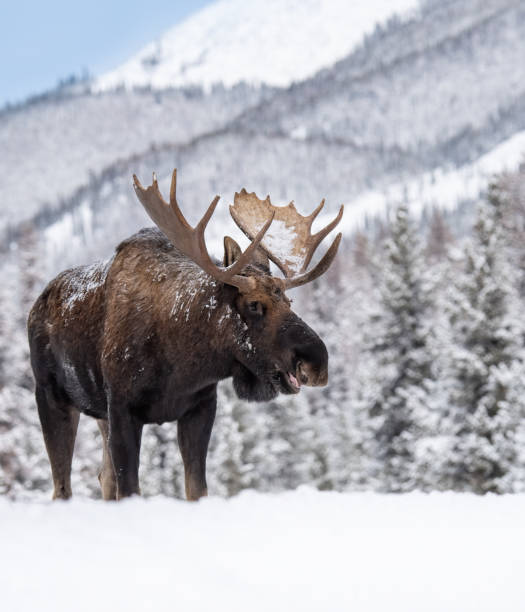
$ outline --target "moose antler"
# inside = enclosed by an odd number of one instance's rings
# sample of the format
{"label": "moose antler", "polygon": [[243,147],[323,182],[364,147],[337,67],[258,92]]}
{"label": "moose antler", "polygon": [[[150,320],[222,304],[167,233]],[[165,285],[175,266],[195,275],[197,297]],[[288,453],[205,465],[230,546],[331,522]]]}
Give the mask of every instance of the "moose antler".
{"label": "moose antler", "polygon": [[171,185],[169,205],[163,198],[159,191],[157,179],[154,172],[152,185],[145,189],[141,184],[136,175],[133,175],[135,193],[150,217],[172,243],[176,247],[191,259],[213,278],[226,284],[235,286],[242,291],[248,291],[254,288],[255,283],[254,279],[240,275],[242,268],[251,261],[253,255],[273,220],[273,214],[268,216],[248,247],[234,263],[227,268],[221,268],[214,263],[207,250],[204,235],[205,229],[216,207],[220,197],[216,196],[198,224],[193,229],[187,222],[178,205],[176,197],[176,169],[173,170]]}
{"label": "moose antler", "polygon": [[267,232],[260,246],[285,275],[285,288],[293,288],[314,280],[329,268],[337,252],[342,235],[340,232],[332,244],[318,264],[312,270],[306,272],[308,266],[316,249],[329,232],[338,224],[343,214],[344,206],[342,205],[335,219],[316,234],[311,234],[312,223],[324,206],[324,198],[316,209],[308,216],[302,216],[296,209],[293,202],[281,207],[272,205],[269,196],[264,200],[260,200],[255,193],[248,193],[243,188],[240,193],[235,193],[233,206],[230,206],[230,212],[237,225],[250,239],[257,235],[260,227],[265,225],[268,219],[274,219],[271,231]]}

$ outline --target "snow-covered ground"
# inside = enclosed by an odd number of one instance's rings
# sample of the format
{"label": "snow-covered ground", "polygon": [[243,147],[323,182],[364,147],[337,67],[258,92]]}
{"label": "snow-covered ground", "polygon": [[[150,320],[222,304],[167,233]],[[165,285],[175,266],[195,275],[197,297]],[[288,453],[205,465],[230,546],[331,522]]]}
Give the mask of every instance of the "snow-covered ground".
{"label": "snow-covered ground", "polygon": [[151,43],[123,65],[99,78],[96,83],[96,89],[109,89],[122,84],[128,87],[150,85],[154,88],[160,88],[198,84],[207,87],[220,82],[230,86],[242,81],[255,84],[265,83],[276,86],[288,86],[291,82],[308,78],[324,67],[330,66],[345,56],[371,32],[377,23],[384,22],[394,14],[408,15],[419,4],[416,0],[270,0],[221,0],[203,9],[170,30],[157,41]]}
{"label": "snow-covered ground", "polygon": [[145,611],[149,610],[216,611],[349,611],[486,612],[522,610],[525,599],[525,496],[478,496],[451,494],[418,494],[396,495],[322,493],[305,488],[294,492],[270,495],[247,492],[231,499],[210,498],[194,504],[164,498],[136,499],[118,504],[79,500],[67,503],[11,503],[0,499],[1,550],[0,555],[1,608],[5,611]]}

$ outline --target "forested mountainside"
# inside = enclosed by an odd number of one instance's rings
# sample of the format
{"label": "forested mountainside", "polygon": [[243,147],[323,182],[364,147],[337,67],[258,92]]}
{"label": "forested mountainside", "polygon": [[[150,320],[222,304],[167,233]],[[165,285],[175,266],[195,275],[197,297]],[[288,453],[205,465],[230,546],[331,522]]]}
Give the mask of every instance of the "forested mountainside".
{"label": "forested mountainside", "polygon": [[[294,295],[298,311],[324,336],[331,352],[332,383],[326,390],[305,392],[297,400],[247,407],[235,400],[228,384],[221,386],[222,405],[211,460],[215,490],[226,495],[246,486],[272,490],[310,482],[322,488],[454,488],[464,490],[521,490],[524,461],[518,443],[525,435],[518,421],[521,416],[523,278],[518,236],[522,227],[523,169],[507,176],[496,207],[485,199],[491,172],[522,159],[525,133],[525,4],[506,0],[441,2],[430,0],[415,13],[377,28],[346,58],[305,81],[281,89],[240,85],[233,88],[166,90],[63,91],[0,113],[0,168],[4,189],[0,221],[1,264],[0,431],[9,442],[0,460],[3,489],[15,495],[47,488],[46,464],[34,406],[25,335],[25,321],[30,305],[47,281],[62,268],[110,256],[119,241],[149,223],[130,186],[133,172],[147,185],[156,170],[162,191],[167,194],[172,168],[179,168],[179,200],[190,223],[196,222],[216,193],[223,197],[206,233],[212,252],[220,257],[222,236],[233,229],[227,206],[242,186],[280,205],[294,199],[300,212],[310,212],[325,196],[327,217],[345,202],[345,242],[335,267],[326,278]],[[173,451],[174,428],[152,428],[144,443],[145,470],[150,474],[151,492],[178,493],[180,465]],[[399,346],[404,350],[404,306],[421,313],[412,341],[414,372],[398,380]],[[78,443],[77,484],[83,471],[93,476],[96,466],[91,457],[99,443],[91,426]],[[474,478],[458,481],[458,466],[482,438],[494,440],[496,450],[485,446]],[[405,273],[388,260],[388,248],[403,251],[417,281],[404,289],[403,306],[394,303]],[[469,327],[468,321],[488,321],[491,337]],[[473,381],[467,398],[457,393],[463,376]],[[389,420],[399,404],[405,412],[401,422]],[[385,399],[401,383],[394,405]],[[478,302],[472,286],[483,288],[484,299]],[[444,455],[457,457],[450,465],[437,461]],[[478,393],[479,375],[491,381]],[[485,203],[474,232],[478,202]],[[447,208],[447,220],[433,209]],[[401,203],[407,206],[400,215],[393,214]],[[385,343],[374,344],[372,338],[385,336]],[[398,337],[387,335],[401,325]],[[458,276],[457,292],[449,293]]]}
{"label": "forested mountainside", "polygon": [[1,166],[5,195],[0,221],[0,230],[36,215],[44,208],[51,211],[60,210],[61,203],[81,186],[86,185],[118,161],[125,160],[131,163],[155,148],[172,147],[177,143],[189,143],[198,136],[220,130],[236,114],[268,94],[265,88],[254,89],[241,85],[232,89],[217,87],[207,96],[199,89],[154,91],[140,90],[93,94],[84,92],[76,95],[49,96],[0,114],[0,142],[2,146]]}
{"label": "forested mountainside", "polygon": [[[17,221],[33,219],[41,230],[63,218],[62,226],[84,227],[88,209],[90,248],[107,253],[108,241],[92,242],[109,228],[96,225],[98,209],[106,219],[119,215],[119,238],[145,222],[129,185],[133,171],[144,177],[156,170],[165,183],[174,165],[181,169],[181,194],[195,218],[216,192],[228,199],[242,186],[264,195],[270,192],[277,203],[294,199],[306,211],[326,196],[328,210],[344,202],[349,216],[353,201],[368,190],[385,193],[390,185],[416,181],[419,177],[474,163],[503,141],[525,128],[525,64],[518,59],[525,56],[525,5],[507,0],[486,2],[427,2],[412,18],[391,21],[371,35],[349,57],[304,82],[281,90],[240,86],[233,89],[218,88],[207,94],[197,91],[119,91],[93,95],[70,95],[4,112],[0,119],[0,140],[5,153],[1,160],[5,191],[2,224],[11,228],[9,241],[16,240]],[[79,218],[70,224],[66,217],[72,213]],[[454,203],[432,202],[451,209]]]}
{"label": "forested mountainside", "polygon": [[279,91],[268,101],[244,113],[238,123],[255,132],[283,134],[303,138],[317,138],[351,144],[364,149],[385,149],[385,155],[396,149],[407,154],[407,171],[418,168],[418,163],[429,166],[465,164],[524,126],[525,65],[519,58],[525,57],[525,5],[514,0],[485,2],[427,2],[420,17],[377,29],[356,52],[311,79],[293,86],[293,91]]}

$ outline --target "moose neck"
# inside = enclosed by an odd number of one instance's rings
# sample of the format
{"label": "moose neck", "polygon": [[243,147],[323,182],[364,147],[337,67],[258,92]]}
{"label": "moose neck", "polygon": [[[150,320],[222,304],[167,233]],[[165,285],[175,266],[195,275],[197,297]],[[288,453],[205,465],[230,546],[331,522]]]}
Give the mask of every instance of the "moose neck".
{"label": "moose neck", "polygon": [[230,376],[233,360],[233,342],[238,345],[244,341],[245,326],[234,306],[236,290],[217,281],[191,263],[186,266],[179,266],[179,273],[167,289],[163,307],[163,318],[166,323],[168,336],[172,339],[173,354],[180,354],[181,350],[191,356],[191,360],[198,360],[201,365],[198,372],[206,382],[212,382],[213,377],[217,381]]}

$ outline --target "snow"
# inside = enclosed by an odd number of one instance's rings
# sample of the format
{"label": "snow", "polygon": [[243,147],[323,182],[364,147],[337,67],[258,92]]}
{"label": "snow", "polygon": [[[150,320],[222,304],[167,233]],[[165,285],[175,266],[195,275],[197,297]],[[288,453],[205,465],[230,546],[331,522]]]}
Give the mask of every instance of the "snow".
{"label": "snow", "polygon": [[[274,219],[262,242],[275,257],[289,267],[292,272],[298,273],[305,259],[305,248],[300,245],[296,245],[297,235],[297,231],[294,225],[288,226],[285,220]],[[295,254],[290,251],[294,250]]]}
{"label": "snow", "polygon": [[414,494],[389,496],[367,493],[325,493],[303,488],[296,491],[272,495],[247,492],[231,499],[209,498],[193,504],[166,498],[134,499],[119,503],[76,500],[66,503],[11,503],[0,499],[0,521],[3,527],[0,566],[2,578],[2,608],[11,612],[33,610],[46,611],[167,610],[292,611],[407,611],[411,610],[476,612],[521,609],[525,596],[523,573],[525,558],[524,496],[477,496],[453,494]]}
{"label": "snow", "polygon": [[148,45],[123,65],[99,78],[94,86],[101,91],[123,84],[127,87],[150,85],[155,88],[191,85],[201,85],[208,89],[218,82],[230,87],[242,81],[254,84],[264,83],[282,87],[311,76],[321,69],[331,65],[351,52],[379,22],[384,22],[395,13],[410,14],[418,4],[417,0],[303,0],[221,0],[201,10],[182,23],[167,31],[164,36]]}
{"label": "snow", "polygon": [[94,292],[105,283],[108,272],[112,262],[112,258],[110,260],[102,262],[96,262],[92,264],[78,268],[74,273],[70,273],[67,281],[65,285],[65,299],[63,307],[65,311],[72,310],[79,301],[84,301],[89,293]]}
{"label": "snow", "polygon": [[[195,299],[213,289],[217,286],[215,282],[205,271],[190,263],[182,272],[179,281],[183,289],[174,289],[173,304],[170,313],[170,317],[173,317],[175,321],[179,321],[179,316],[183,315],[186,322],[189,320],[192,310],[192,305]],[[208,319],[210,314],[210,309],[215,309],[215,297],[211,294],[202,308],[208,309]]]}

